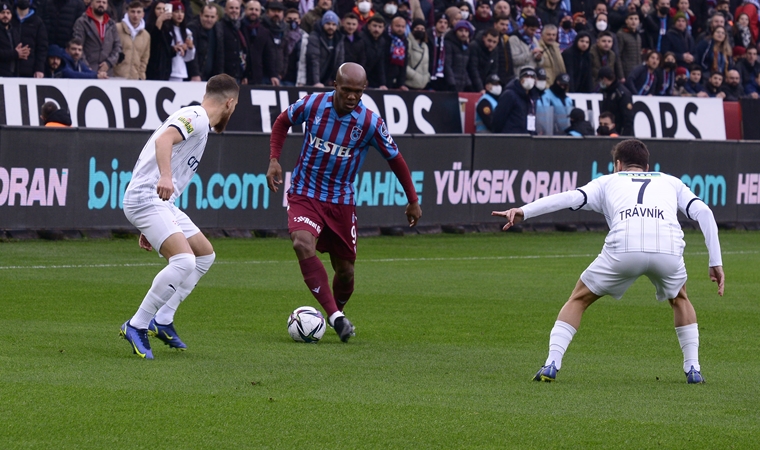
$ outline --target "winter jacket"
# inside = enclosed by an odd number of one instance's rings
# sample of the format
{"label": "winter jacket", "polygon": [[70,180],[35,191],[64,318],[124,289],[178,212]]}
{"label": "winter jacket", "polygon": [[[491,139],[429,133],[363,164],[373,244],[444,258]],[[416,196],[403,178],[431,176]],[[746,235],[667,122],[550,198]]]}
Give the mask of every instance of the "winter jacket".
{"label": "winter jacket", "polygon": [[160,29],[154,24],[148,24],[146,27],[150,35],[150,55],[146,71],[146,78],[149,80],[169,80],[172,69],[172,58],[177,54],[172,45],[173,41],[172,32],[173,26],[170,21],[164,21]]}
{"label": "winter jacket", "polygon": [[133,40],[127,17],[122,22],[117,25],[117,29],[122,46],[122,50],[124,55],[124,60],[113,69],[114,76],[129,79],[138,80],[145,80],[147,66],[150,56],[150,35],[144,28],[144,21],[137,29],[137,34]]}
{"label": "winter jacket", "polygon": [[514,77],[519,77],[519,73],[521,68],[526,66],[536,68],[543,64],[543,58],[537,62],[533,55],[531,50],[540,46],[537,39],[534,35],[531,45],[526,44],[522,37],[521,32],[508,38],[512,57]]}
{"label": "winter jacket", "polygon": [[[598,73],[600,68],[603,67],[602,60],[604,55],[596,44],[589,49],[589,53],[591,54],[592,68],[592,76],[594,80],[598,80]],[[607,60],[606,67],[609,67],[613,69],[617,79],[625,78],[620,61],[615,52],[611,50],[606,54]]]}
{"label": "winter jacket", "polygon": [[562,95],[561,91],[554,91],[558,88],[554,84],[544,91],[536,106],[539,111],[544,108],[553,108],[553,135],[562,135],[564,131],[570,126],[569,114],[574,107],[574,101],[566,95]]}
{"label": "winter jacket", "polygon": [[738,84],[735,88],[725,83],[721,87],[721,92],[724,92],[726,95],[723,101],[732,101],[736,102],[740,99],[745,97],[745,91],[742,85]]}
{"label": "winter jacket", "polygon": [[271,34],[268,29],[263,26],[263,23],[253,24],[246,18],[242,18],[240,29],[247,40],[247,56],[246,69],[244,73],[244,78],[247,78],[249,84],[254,85],[262,84],[263,80],[278,76],[278,62],[275,55],[276,51]]}
{"label": "winter jacket", "polygon": [[62,66],[59,70],[61,78],[80,79],[93,79],[97,78],[97,72],[91,69],[83,57],[76,62],[74,62],[70,55],[64,51],[61,57]]}
{"label": "winter jacket", "polygon": [[595,136],[595,132],[592,126],[589,122],[585,120],[581,120],[572,124],[571,126],[564,130],[565,134],[576,137],[591,136]]}
{"label": "winter jacket", "polygon": [[424,89],[430,81],[429,62],[429,46],[424,42],[418,43],[411,34],[407,39],[407,54],[406,77],[406,86],[411,89]]}
{"label": "winter jacket", "polygon": [[404,47],[404,60],[402,64],[394,64],[392,52],[393,52],[392,44],[393,40],[393,36],[389,36],[388,42],[389,46],[386,57],[387,61],[386,66],[386,75],[387,87],[390,89],[398,89],[406,85],[406,68],[408,55],[407,42],[407,37],[401,37]]}
{"label": "winter jacket", "polygon": [[199,16],[195,17],[188,26],[192,33],[196,50],[196,60],[202,81],[206,81],[211,77],[224,72],[224,34],[221,27],[215,26],[209,30],[204,29],[200,23]]}
{"label": "winter jacket", "polygon": [[742,83],[746,85],[751,81],[755,80],[755,79],[760,72],[760,61],[756,61],[751,67],[747,59],[743,58],[735,63],[735,68],[740,74]]}
{"label": "winter jacket", "polygon": [[509,43],[509,36],[500,34],[499,41],[496,48],[497,53],[499,53],[499,65],[497,73],[501,81],[502,87],[504,87],[515,77],[514,72],[514,63],[512,58],[511,47]]}
{"label": "winter jacket", "polygon": [[563,6],[561,2],[557,3],[556,8],[552,10],[548,8],[546,4],[546,0],[540,0],[536,8],[536,15],[540,20],[543,25],[552,24],[559,27],[560,21],[565,14],[566,16],[566,12],[562,10],[561,6]]}
{"label": "winter jacket", "polygon": [[14,49],[21,42],[19,29],[14,26],[12,21],[7,29],[0,24],[0,77],[14,77],[18,76],[18,66],[20,61],[18,57],[18,52]]}
{"label": "winter jacket", "polygon": [[349,37],[344,34],[343,41],[344,39],[344,58],[345,62],[353,62],[362,66],[366,66],[366,55],[364,51],[364,35],[358,31],[353,34],[353,40],[350,40]]}
{"label": "winter jacket", "polygon": [[536,135],[535,130],[528,130],[528,115],[535,115],[538,96],[537,89],[532,89],[527,92],[520,84],[518,79],[511,82],[500,96],[492,118],[492,128],[495,133],[514,134],[527,134]]}
{"label": "winter jacket", "polygon": [[[694,53],[695,63],[700,65],[703,70],[703,80],[709,77],[710,73],[713,71],[714,57],[713,47],[714,41],[711,39],[699,42],[694,49]],[[723,68],[722,72],[725,80],[726,73],[733,68],[733,61],[732,56],[724,55],[723,61]]]}
{"label": "winter jacket", "polygon": [[106,62],[109,68],[108,75],[112,77],[113,73],[112,68],[118,63],[119,55],[122,51],[122,48],[115,21],[111,19],[108,15],[104,15],[105,27],[105,38],[101,40],[95,21],[90,16],[89,18],[87,10],[74,24],[73,36],[82,39],[83,43],[83,57],[91,68],[96,71],[101,63]]}
{"label": "winter jacket", "polygon": [[74,23],[85,13],[86,7],[82,0],[40,0],[35,2],[38,13],[44,22],[48,37],[49,44],[54,44],[62,48],[66,48],[73,35]]}
{"label": "winter jacket", "polygon": [[566,73],[566,67],[558,43],[556,42],[549,44],[540,39],[539,43],[540,47],[543,51],[543,58],[541,66],[545,69],[547,77],[546,81],[548,86],[552,85],[556,76],[562,73]]}
{"label": "winter jacket", "polygon": [[756,43],[760,37],[760,28],[758,14],[758,8],[751,2],[745,2],[736,8],[734,15],[734,17],[738,18],[740,14],[744,13],[748,15],[749,19],[749,25],[752,36]]}
{"label": "winter jacket", "polygon": [[657,95],[661,86],[660,71],[656,70],[650,74],[648,67],[644,64],[640,64],[627,76],[625,85],[632,94],[644,96],[651,95]]}
{"label": "winter jacket", "polygon": [[662,54],[669,52],[673,52],[676,57],[677,64],[682,67],[688,68],[691,65],[684,61],[684,53],[692,53],[694,48],[694,41],[692,36],[686,32],[681,32],[674,28],[671,28],[663,38],[662,45]]}
{"label": "winter jacket", "polygon": [[641,54],[641,35],[637,32],[632,32],[626,28],[622,28],[617,34],[619,46],[619,51],[618,55],[620,60],[622,72],[627,79],[629,75],[637,66],[641,64],[642,55]]}
{"label": "winter jacket", "polygon": [[498,75],[499,61],[499,54],[496,47],[493,51],[488,51],[480,38],[470,43],[470,52],[468,73],[470,74],[473,92],[481,92],[484,88],[485,80],[491,75]]}
{"label": "winter jacket", "polygon": [[456,34],[452,30],[444,37],[445,55],[446,60],[444,67],[445,76],[444,78],[449,88],[458,92],[463,92],[471,89],[472,83],[469,73],[469,44],[466,44],[459,40]]}
{"label": "winter jacket", "polygon": [[600,112],[609,111],[615,115],[615,123],[621,136],[628,136],[633,135],[633,105],[631,92],[616,79],[611,85],[604,89],[599,90],[603,97],[600,107]]}
{"label": "winter jacket", "polygon": [[386,86],[386,54],[390,45],[387,36],[383,32],[377,40],[370,34],[368,28],[364,27],[361,32],[362,40],[364,44],[364,51],[366,59],[366,64],[364,67],[367,74],[368,82],[368,87],[373,88],[377,88],[382,86]]}
{"label": "winter jacket", "polygon": [[267,61],[266,64],[272,67],[278,78],[282,76],[286,70],[287,48],[285,40],[285,22],[276,23],[270,20],[269,16],[262,16],[261,21],[261,25],[269,31],[271,43],[274,59],[271,61]]}
{"label": "winter jacket", "polygon": [[330,50],[328,40],[322,29],[317,27],[309,35],[308,45],[306,57],[307,65],[307,85],[313,85],[320,82],[326,86],[330,86],[335,79],[338,67],[344,62],[344,44],[343,35],[338,31],[335,32],[332,39],[334,49]]}
{"label": "winter jacket", "polygon": [[13,18],[14,26],[19,30],[20,38],[23,45],[29,46],[30,50],[29,57],[25,60],[19,60],[17,66],[18,72],[18,76],[25,77],[33,77],[35,72],[44,73],[48,50],[48,38],[46,29],[43,21],[39,16],[34,9],[30,9],[28,15],[23,19],[19,20],[15,10]]}
{"label": "winter jacket", "polygon": [[[644,48],[661,51],[661,42],[667,34],[667,30],[669,30],[671,25],[670,17],[660,18],[655,8],[643,20],[642,27],[644,31],[642,44]],[[663,22],[666,30],[666,33],[661,36],[660,32]]]}
{"label": "winter jacket", "polygon": [[300,27],[309,34],[316,29],[320,28],[320,24],[322,17],[325,12],[321,7],[316,6],[303,15],[300,23]]}
{"label": "winter jacket", "polygon": [[241,29],[240,21],[234,21],[226,16],[214,26],[222,29],[224,44],[224,73],[229,75],[239,81],[243,78],[246,67],[247,55],[247,41]]}
{"label": "winter jacket", "polygon": [[592,63],[589,49],[582,53],[578,48],[577,43],[580,38],[590,36],[585,32],[581,32],[576,37],[573,46],[565,50],[562,55],[567,71],[570,76],[570,88],[569,92],[578,93],[591,93],[594,88],[594,78],[592,78]]}

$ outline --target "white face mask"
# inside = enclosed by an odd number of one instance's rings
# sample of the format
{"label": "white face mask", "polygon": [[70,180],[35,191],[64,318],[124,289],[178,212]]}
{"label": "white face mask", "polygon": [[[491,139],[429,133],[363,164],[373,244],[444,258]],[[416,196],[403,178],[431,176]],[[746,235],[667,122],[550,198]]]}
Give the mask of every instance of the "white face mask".
{"label": "white face mask", "polygon": [[546,80],[537,80],[535,84],[536,88],[542,91],[546,89]]}
{"label": "white face mask", "polygon": [[462,20],[467,20],[469,17],[469,11],[467,11],[463,10],[462,12],[461,10],[461,16]]}
{"label": "white face mask", "polygon": [[501,95],[502,89],[501,85],[494,85],[488,92],[494,96],[497,97]]}
{"label": "white face mask", "polygon": [[521,85],[525,90],[529,90],[533,88],[535,85],[535,79],[531,78],[526,78],[521,81]]}
{"label": "white face mask", "polygon": [[607,22],[605,21],[599,21],[596,23],[596,27],[598,31],[605,31],[607,28]]}
{"label": "white face mask", "polygon": [[358,5],[358,10],[363,14],[364,14],[368,13],[371,9],[371,3],[369,2],[360,2]]}
{"label": "white face mask", "polygon": [[384,6],[384,12],[388,15],[395,15],[398,9],[396,5],[390,4],[388,4]]}

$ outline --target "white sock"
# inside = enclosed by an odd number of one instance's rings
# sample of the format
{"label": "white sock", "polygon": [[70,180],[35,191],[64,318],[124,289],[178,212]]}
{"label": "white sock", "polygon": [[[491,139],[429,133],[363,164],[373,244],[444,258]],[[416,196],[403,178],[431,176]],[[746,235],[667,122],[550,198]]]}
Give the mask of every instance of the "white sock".
{"label": "white sock", "polygon": [[329,317],[328,321],[331,326],[334,326],[335,320],[339,317],[344,317],[344,313],[339,311],[337,311]]}
{"label": "white sock", "polygon": [[698,359],[699,337],[698,326],[695,322],[694,324],[687,325],[675,328],[682,351],[684,355],[684,361],[683,365],[684,371],[688,373],[692,365],[697,371],[701,370]]}
{"label": "white sock", "polygon": [[158,311],[155,316],[156,322],[162,325],[168,325],[172,323],[178,306],[188,297],[202,276],[206,274],[215,260],[215,252],[209,255],[196,256],[195,261],[196,263],[195,268],[192,272],[181,284],[172,296]]}
{"label": "white sock", "polygon": [[557,320],[550,334],[549,353],[545,365],[550,365],[553,361],[558,371],[561,367],[563,356],[567,349],[576,331],[576,329],[567,323],[562,321]]}
{"label": "white sock", "polygon": [[150,289],[143,300],[137,312],[130,321],[131,326],[140,329],[147,329],[150,321],[157,311],[173,296],[177,289],[187,277],[191,274],[195,267],[195,256],[191,254],[183,253],[172,256],[168,261],[168,265],[156,275]]}

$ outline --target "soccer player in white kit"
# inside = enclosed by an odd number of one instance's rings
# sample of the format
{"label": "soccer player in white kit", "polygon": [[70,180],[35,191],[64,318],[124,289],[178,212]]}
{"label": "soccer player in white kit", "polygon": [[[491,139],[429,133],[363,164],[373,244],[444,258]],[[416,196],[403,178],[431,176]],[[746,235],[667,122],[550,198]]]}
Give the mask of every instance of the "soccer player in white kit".
{"label": "soccer player in white kit", "polygon": [[673,309],[676,333],[684,355],[683,369],[689,384],[704,383],[698,359],[699,338],[696,313],[686,294],[685,285],[687,275],[682,255],[685,245],[681,228],[677,218],[678,211],[699,223],[709,254],[709,278],[718,284],[718,294],[722,297],[724,290],[724,277],[717,227],[712,212],[680,179],[658,172],[649,172],[649,151],[641,141],[630,139],[617,144],[613,149],[614,173],[597,178],[579,189],[541,198],[520,208],[491,212],[495,216],[505,217],[507,221],[504,230],[523,220],[568,208],[590,210],[604,214],[610,229],[601,253],[582,274],[570,297],[561,310],[550,335],[549,354],[545,364],[534,377],[535,381],[554,381],[561,367],[564,354],[579,326],[583,312],[595,301],[605,295],[620,299],[633,282],[643,275],[648,277],[656,289],[656,298],[661,301],[668,300]]}
{"label": "soccer player in white kit", "polygon": [[154,248],[168,261],[168,265],[158,273],[135,315],[121,326],[119,334],[129,342],[134,353],[145,359],[154,359],[147,335],[158,338],[170,347],[182,350],[187,348],[175,331],[173,324],[174,314],[179,305],[191,292],[199,280],[209,269],[216,257],[212,245],[194,223],[174,203],[180,196],[194,175],[202,158],[210,129],[222,133],[237,105],[239,88],[233,77],[222,74],[209,78],[201,105],[185,107],[171,115],[152,135],[144,147],[133,170],[131,180],[124,196],[123,207],[126,217],[141,233],[139,241],[141,247],[149,251]]}

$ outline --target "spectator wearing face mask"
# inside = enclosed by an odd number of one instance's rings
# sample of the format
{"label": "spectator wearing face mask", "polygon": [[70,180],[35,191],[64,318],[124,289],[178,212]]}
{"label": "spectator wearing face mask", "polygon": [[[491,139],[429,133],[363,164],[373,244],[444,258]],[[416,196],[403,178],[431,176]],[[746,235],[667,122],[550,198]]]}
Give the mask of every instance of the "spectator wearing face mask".
{"label": "spectator wearing face mask", "polygon": [[544,90],[539,102],[539,109],[544,108],[551,108],[553,112],[553,135],[561,135],[570,125],[569,115],[574,106],[573,100],[567,96],[570,83],[570,76],[565,73],[561,73],[556,76],[554,83]]}
{"label": "spectator wearing face mask", "polygon": [[512,134],[536,134],[536,103],[538,99],[538,91],[534,88],[536,81],[536,72],[534,68],[527,66],[520,69],[519,78],[509,83],[504,93],[500,96],[493,114],[492,123],[492,128],[495,133]]}
{"label": "spectator wearing face mask", "polygon": [[577,36],[577,31],[573,29],[573,21],[571,16],[566,16],[561,20],[560,24],[557,41],[559,45],[560,51],[563,52],[568,48],[572,46],[576,36]]}
{"label": "spectator wearing face mask", "polygon": [[492,117],[502,91],[501,81],[497,75],[490,75],[485,81],[485,91],[478,101],[476,105],[475,123],[476,133],[489,133],[494,131],[492,127]]}
{"label": "spectator wearing face mask", "polygon": [[381,5],[377,10],[381,16],[385,19],[388,24],[391,24],[393,17],[395,17],[399,9],[399,0],[384,0]]}
{"label": "spectator wearing face mask", "polygon": [[624,136],[633,135],[633,111],[632,94],[616,77],[612,68],[608,67],[602,67],[599,71],[599,83],[602,100],[600,107],[601,111],[611,111],[615,116],[615,123],[620,125],[619,134]]}
{"label": "spectator wearing face mask", "polygon": [[609,33],[612,38],[612,50],[616,55],[619,54],[619,45],[617,35],[611,31],[609,26],[608,17],[606,13],[600,13],[595,19],[595,23],[594,27],[590,31],[592,38],[592,43],[595,43],[602,34],[603,33]]}
{"label": "spectator wearing face mask", "polygon": [[661,84],[656,95],[663,96],[672,96],[675,89],[675,80],[676,74],[675,72],[677,67],[675,55],[671,52],[668,52],[663,55],[663,62],[660,76]]}
{"label": "spectator wearing face mask", "polygon": [[594,136],[595,134],[593,127],[585,118],[585,112],[581,109],[575,108],[571,110],[569,117],[570,126],[564,130],[567,135],[575,137]]}
{"label": "spectator wearing face mask", "polygon": [[661,53],[662,49],[662,42],[667,32],[671,25],[670,20],[670,0],[657,0],[655,8],[645,17],[643,25],[645,39],[644,48],[655,50]]}
{"label": "spectator wearing face mask", "polygon": [[599,119],[599,125],[596,131],[598,136],[615,137],[619,137],[619,134],[617,133],[614,114],[608,111],[605,111],[600,114]]}
{"label": "spectator wearing face mask", "polygon": [[16,0],[16,5],[13,15],[14,28],[19,30],[21,44],[29,48],[29,56],[24,60],[18,60],[18,76],[25,77],[43,78],[48,50],[48,39],[46,30],[43,21],[36,13],[35,8],[31,5],[29,0]]}
{"label": "spectator wearing face mask", "polygon": [[406,86],[411,89],[424,89],[428,84],[430,80],[429,61],[430,63],[429,48],[427,44],[427,35],[425,21],[419,19],[415,19],[412,24],[412,30],[407,39]]}
{"label": "spectator wearing face mask", "polygon": [[351,12],[357,16],[358,22],[357,32],[361,31],[361,30],[376,13],[372,2],[368,0],[357,0]]}

